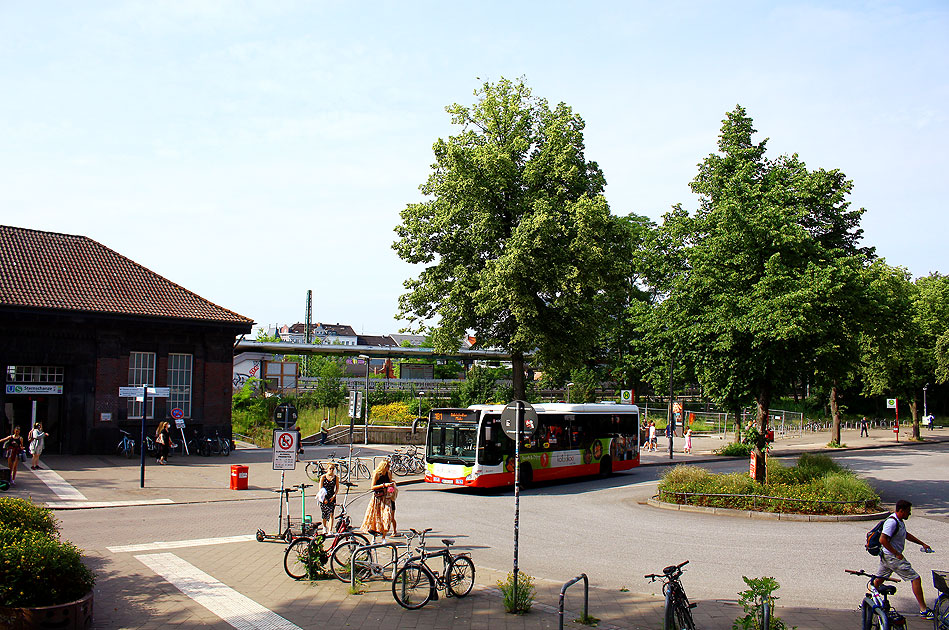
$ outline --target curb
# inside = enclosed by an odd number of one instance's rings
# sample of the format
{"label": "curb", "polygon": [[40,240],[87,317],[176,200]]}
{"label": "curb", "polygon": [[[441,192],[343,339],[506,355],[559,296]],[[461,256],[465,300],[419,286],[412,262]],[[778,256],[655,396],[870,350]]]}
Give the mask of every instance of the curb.
{"label": "curb", "polygon": [[806,522],[845,522],[879,520],[889,515],[890,511],[868,514],[826,515],[815,515],[787,513],[764,512],[726,508],[688,505],[662,502],[652,497],[647,500],[648,505],[661,509],[736,517],[740,517],[764,520],[772,520]]}

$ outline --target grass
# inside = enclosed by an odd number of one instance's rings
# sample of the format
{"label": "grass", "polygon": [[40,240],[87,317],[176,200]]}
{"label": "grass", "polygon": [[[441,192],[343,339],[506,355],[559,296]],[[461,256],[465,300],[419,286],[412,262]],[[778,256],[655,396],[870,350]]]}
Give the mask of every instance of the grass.
{"label": "grass", "polygon": [[[659,496],[662,501],[717,507],[774,512],[820,514],[837,514],[870,513],[878,510],[880,497],[869,484],[825,455],[804,453],[793,466],[786,466],[774,459],[768,461],[767,484],[760,484],[745,473],[714,474],[697,466],[676,466],[664,475],[659,485]],[[676,493],[693,493],[703,495],[738,495],[734,496],[676,496]],[[840,503],[817,503],[820,501]]]}

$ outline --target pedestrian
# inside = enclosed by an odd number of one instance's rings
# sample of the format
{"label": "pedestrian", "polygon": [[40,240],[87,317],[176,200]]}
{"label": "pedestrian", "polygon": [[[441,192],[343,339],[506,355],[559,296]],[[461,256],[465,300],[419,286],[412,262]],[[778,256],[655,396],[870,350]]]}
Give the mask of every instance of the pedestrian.
{"label": "pedestrian", "polygon": [[169,427],[169,423],[165,421],[161,421],[156,430],[156,436],[155,441],[158,446],[159,454],[157,461],[158,464],[163,465],[167,464],[167,458],[170,450],[171,440]]}
{"label": "pedestrian", "polygon": [[869,437],[869,422],[865,415],[863,416],[860,423],[860,437],[866,436]]}
{"label": "pedestrian", "polygon": [[31,469],[36,470],[40,468],[39,463],[39,458],[45,446],[45,438],[50,435],[43,431],[41,422],[37,421],[34,426],[29,435],[29,439],[30,449],[32,453]]}
{"label": "pedestrian", "polygon": [[320,432],[321,445],[325,445],[327,441],[328,434],[327,419],[325,418],[321,421]]}
{"label": "pedestrian", "polygon": [[3,438],[0,442],[5,445],[8,467],[10,471],[10,483],[14,486],[18,466],[20,453],[23,451],[23,439],[21,435],[19,426],[15,426],[11,435]]}
{"label": "pedestrian", "polygon": [[685,435],[685,442],[684,453],[691,454],[692,452],[692,432],[691,428],[688,428]]}
{"label": "pedestrian", "polygon": [[320,478],[319,483],[320,489],[318,493],[323,496],[320,500],[320,506],[324,535],[331,533],[333,525],[336,500],[339,488],[339,478],[336,473],[337,469],[337,463],[330,462],[327,466],[327,470]]}
{"label": "pedestrian", "polygon": [[392,479],[389,461],[387,457],[381,461],[374,470],[371,481],[370,488],[373,494],[366,511],[362,528],[374,536],[382,535],[384,543],[390,528],[395,536],[397,532],[395,512],[396,511],[395,500],[397,493],[396,483]]}
{"label": "pedestrian", "polygon": [[649,443],[651,451],[657,451],[657,435],[655,423],[654,421],[650,421],[649,426]]}
{"label": "pedestrian", "polygon": [[910,517],[912,504],[908,501],[902,499],[896,502],[894,513],[887,517],[880,536],[881,551],[880,556],[880,565],[876,573],[880,577],[874,580],[874,584],[877,588],[883,584],[883,578],[887,577],[894,572],[904,580],[911,582],[912,590],[918,604],[920,617],[924,619],[934,619],[933,611],[926,606],[920,577],[903,555],[906,540],[920,545],[925,553],[931,550],[930,546],[906,531],[905,521]]}
{"label": "pedestrian", "polygon": [[926,418],[929,430],[932,431],[934,428],[934,417],[931,413]]}

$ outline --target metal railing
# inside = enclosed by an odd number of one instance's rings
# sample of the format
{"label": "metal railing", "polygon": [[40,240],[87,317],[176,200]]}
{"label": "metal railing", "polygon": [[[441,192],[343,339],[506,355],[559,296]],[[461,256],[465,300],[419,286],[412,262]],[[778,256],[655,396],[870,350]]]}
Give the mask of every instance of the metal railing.
{"label": "metal railing", "polygon": [[582,617],[583,620],[588,619],[589,582],[585,573],[581,573],[580,575],[574,578],[563,585],[560,591],[559,602],[559,630],[563,630],[564,626],[564,618],[565,596],[566,590],[571,586],[581,580],[584,582],[584,599]]}
{"label": "metal railing", "polygon": [[[370,559],[369,551],[380,548],[390,548],[392,551],[392,567],[393,577],[397,568],[396,561],[398,557],[398,544],[390,542],[376,543],[357,547],[352,553],[350,560],[350,581],[351,591],[355,592],[357,580],[356,575],[356,556],[361,553],[365,554],[370,565],[374,565]],[[372,571],[376,571],[373,567]]]}
{"label": "metal railing", "polygon": [[[806,503],[822,505],[861,505],[868,509],[878,508],[879,504],[878,500],[835,501],[818,499],[804,499],[751,494],[717,493],[700,493],[659,490],[655,498],[663,502],[665,496],[683,498],[692,497],[751,500],[752,509],[757,509],[759,499],[763,502],[770,502],[774,501],[782,503],[786,502],[795,503]],[[673,501],[677,504],[696,505],[687,500],[681,501]],[[714,507],[730,507],[724,506],[713,506]]]}

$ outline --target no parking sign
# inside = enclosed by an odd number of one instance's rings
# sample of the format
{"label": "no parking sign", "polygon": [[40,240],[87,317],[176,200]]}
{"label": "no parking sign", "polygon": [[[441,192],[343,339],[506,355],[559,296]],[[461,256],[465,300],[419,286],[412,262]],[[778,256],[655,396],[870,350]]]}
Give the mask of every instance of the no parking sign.
{"label": "no parking sign", "polygon": [[298,446],[297,445],[298,433],[295,431],[275,430],[273,433],[273,470],[295,470]]}

